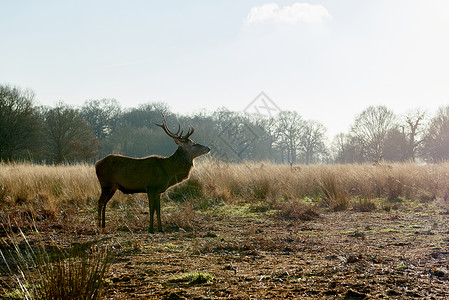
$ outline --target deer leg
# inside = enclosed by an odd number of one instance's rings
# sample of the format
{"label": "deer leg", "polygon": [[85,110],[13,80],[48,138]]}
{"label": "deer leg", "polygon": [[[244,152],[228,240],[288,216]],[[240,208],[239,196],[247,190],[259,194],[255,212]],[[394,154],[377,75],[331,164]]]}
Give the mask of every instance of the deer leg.
{"label": "deer leg", "polygon": [[105,228],[105,211],[107,202],[111,199],[115,192],[115,190],[110,188],[102,188],[102,192],[100,197],[98,201],[98,217],[99,227]]}
{"label": "deer leg", "polygon": [[160,208],[160,194],[157,194],[155,197],[155,207],[157,216],[158,230],[159,232],[163,232],[161,223]]}
{"label": "deer leg", "polygon": [[108,193],[103,189],[102,188],[102,192],[98,201],[98,226],[101,227],[105,227],[103,226],[102,225],[103,213],[103,209],[105,200],[107,197]]}
{"label": "deer leg", "polygon": [[150,233],[154,233],[153,226],[154,219],[155,201],[155,196],[153,193],[147,192],[149,203],[150,221],[149,227],[149,231]]}

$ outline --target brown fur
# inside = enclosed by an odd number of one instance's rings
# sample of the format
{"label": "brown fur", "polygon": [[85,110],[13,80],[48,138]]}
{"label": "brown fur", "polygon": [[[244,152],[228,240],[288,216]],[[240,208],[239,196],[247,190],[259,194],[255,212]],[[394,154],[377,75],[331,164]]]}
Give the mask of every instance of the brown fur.
{"label": "brown fur", "polygon": [[150,225],[149,229],[153,234],[153,220],[154,212],[156,210],[158,226],[158,231],[162,231],[160,212],[160,194],[164,192],[172,186],[188,178],[193,165],[193,159],[198,156],[210,152],[209,148],[196,143],[191,140],[187,137],[176,136],[170,135],[178,145],[178,148],[174,154],[169,157],[164,157],[157,155],[153,155],[143,158],[134,158],[118,155],[109,155],[97,162],[95,166],[97,176],[101,186],[101,195],[98,202],[98,218],[100,227],[105,227],[105,211],[107,202],[111,199],[117,189],[126,194],[139,193],[147,193],[149,201],[150,219]]}

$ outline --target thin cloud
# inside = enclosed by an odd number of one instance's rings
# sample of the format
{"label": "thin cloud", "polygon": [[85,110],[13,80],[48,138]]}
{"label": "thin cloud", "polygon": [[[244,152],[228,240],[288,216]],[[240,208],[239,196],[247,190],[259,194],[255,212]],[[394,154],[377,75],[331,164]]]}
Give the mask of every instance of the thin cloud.
{"label": "thin cloud", "polygon": [[290,6],[279,7],[279,5],[275,3],[269,3],[261,6],[253,7],[250,11],[246,19],[246,24],[259,23],[272,22],[289,24],[308,23],[322,23],[333,18],[332,17],[326,8],[321,5],[314,5],[307,3],[295,3]]}

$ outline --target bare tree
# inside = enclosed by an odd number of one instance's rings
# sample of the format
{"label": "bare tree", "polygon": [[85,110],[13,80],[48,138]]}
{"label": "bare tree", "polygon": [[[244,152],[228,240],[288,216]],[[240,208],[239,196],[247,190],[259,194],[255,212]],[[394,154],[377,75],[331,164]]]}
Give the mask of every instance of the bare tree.
{"label": "bare tree", "polygon": [[146,127],[135,128],[126,122],[116,127],[115,130],[102,141],[102,153],[112,153],[138,157],[145,156],[148,152],[157,153],[161,155],[167,155],[173,152],[175,148],[173,144],[168,142],[165,138],[165,134],[154,128]]}
{"label": "bare tree", "polygon": [[212,142],[211,147],[212,154],[225,161],[239,161],[251,159],[254,155],[254,143],[258,140],[260,135],[254,125],[252,124],[247,116],[241,113],[233,112],[225,108],[221,108],[213,113],[212,118],[215,124],[211,129],[216,131],[218,133]]}
{"label": "bare tree", "polygon": [[424,141],[425,128],[424,125],[426,115],[425,111],[418,109],[410,111],[404,115],[403,120],[404,125],[401,126],[404,135],[407,140],[407,146],[405,155],[405,159],[415,161],[418,152]]}
{"label": "bare tree", "polygon": [[331,151],[333,159],[334,162],[339,163],[347,163],[346,156],[347,152],[348,152],[347,148],[348,142],[348,135],[344,133],[340,133],[336,135],[335,135],[331,144]]}
{"label": "bare tree", "polygon": [[326,138],[326,129],[323,124],[316,121],[309,120],[304,123],[303,131],[301,137],[301,146],[305,164],[309,164],[318,162],[323,160],[327,153],[325,142]]}
{"label": "bare tree", "polygon": [[293,111],[284,111],[279,113],[276,117],[277,125],[277,134],[279,138],[276,144],[282,153],[283,159],[283,163],[285,155],[288,163],[293,163],[293,164],[298,162],[298,151],[301,144],[301,140],[302,132],[305,126],[305,122],[302,118],[297,112]]}
{"label": "bare tree", "polygon": [[99,144],[95,137],[91,128],[75,109],[69,107],[60,102],[55,108],[49,109],[44,112],[45,124],[45,128],[47,137],[46,150],[47,156],[54,162],[58,164],[65,161],[76,160],[86,160],[96,156]]}
{"label": "bare tree", "polygon": [[449,159],[449,106],[447,106],[439,109],[435,117],[431,119],[429,125],[424,143],[424,150],[426,154],[426,158],[432,161],[437,162]]}
{"label": "bare tree", "polygon": [[136,108],[133,108],[124,112],[122,115],[122,122],[130,124],[132,127],[137,128],[148,127],[151,123],[160,118],[160,114],[161,112],[165,114],[170,124],[171,118],[172,120],[173,115],[169,113],[170,111],[168,105],[162,102],[154,102],[140,105]]}
{"label": "bare tree", "polygon": [[384,145],[389,130],[394,126],[395,116],[393,112],[384,106],[373,106],[369,107],[356,117],[355,122],[351,129],[351,133],[356,143],[358,143],[362,152],[361,154],[364,161],[377,161],[382,158]]}
{"label": "bare tree", "polygon": [[262,115],[256,114],[249,114],[250,122],[255,126],[258,138],[252,146],[254,154],[251,158],[259,161],[263,160],[280,161],[280,157],[278,157],[275,150],[276,142],[279,138],[279,134],[276,130],[276,119],[273,117],[268,118]]}
{"label": "bare tree", "polygon": [[121,108],[119,102],[115,99],[103,99],[99,100],[92,100],[86,101],[80,111],[81,116],[88,122],[94,131],[95,136],[99,139],[103,139],[113,131],[117,127],[121,113]]}
{"label": "bare tree", "polygon": [[331,145],[333,159],[335,163],[354,163],[363,161],[361,146],[351,134],[340,133],[335,136]]}

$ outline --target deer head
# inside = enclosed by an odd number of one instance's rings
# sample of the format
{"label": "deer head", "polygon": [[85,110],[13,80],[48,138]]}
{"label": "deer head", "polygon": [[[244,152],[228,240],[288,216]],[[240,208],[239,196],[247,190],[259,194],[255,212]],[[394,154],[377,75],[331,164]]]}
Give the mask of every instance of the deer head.
{"label": "deer head", "polygon": [[172,138],[178,146],[178,149],[182,150],[186,155],[189,159],[193,160],[194,158],[207,153],[210,151],[210,148],[202,145],[195,142],[189,138],[194,132],[194,128],[190,125],[187,132],[184,136],[183,133],[184,132],[181,128],[180,124],[178,122],[178,129],[176,133],[170,131],[167,126],[165,117],[163,113],[161,113],[163,120],[163,124],[154,124],[159,127],[160,127],[164,130],[166,134]]}

